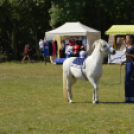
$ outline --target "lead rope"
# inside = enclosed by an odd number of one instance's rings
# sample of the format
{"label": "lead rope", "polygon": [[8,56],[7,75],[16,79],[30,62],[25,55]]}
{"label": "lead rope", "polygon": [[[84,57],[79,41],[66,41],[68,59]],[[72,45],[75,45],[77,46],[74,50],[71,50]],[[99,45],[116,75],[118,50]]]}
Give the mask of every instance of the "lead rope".
{"label": "lead rope", "polygon": [[120,94],[121,82],[121,65],[120,67],[120,85],[119,92],[119,96],[120,98]]}
{"label": "lead rope", "polygon": [[[121,88],[121,65],[120,67],[120,86]],[[134,77],[134,70],[131,77],[131,80],[134,81],[133,75]],[[120,60],[123,56],[123,55],[120,57],[114,58],[112,61],[112,62],[116,59],[120,58]],[[130,58],[133,64],[134,67],[134,61]],[[120,96],[120,88],[119,89],[119,98]]]}
{"label": "lead rope", "polygon": [[[120,94],[121,82],[121,65],[120,67],[120,85],[119,92],[119,96],[120,98]],[[116,59],[120,59],[118,58],[122,59],[123,55],[124,56],[126,55],[124,54],[120,57],[115,58],[110,62],[112,62]]]}

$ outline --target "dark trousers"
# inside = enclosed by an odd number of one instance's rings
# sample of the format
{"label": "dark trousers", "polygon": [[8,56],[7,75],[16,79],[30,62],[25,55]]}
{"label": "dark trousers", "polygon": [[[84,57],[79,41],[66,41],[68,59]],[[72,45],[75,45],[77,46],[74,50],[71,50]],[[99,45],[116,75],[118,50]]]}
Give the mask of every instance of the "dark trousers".
{"label": "dark trousers", "polygon": [[132,79],[132,75],[134,71],[134,66],[132,62],[128,62],[130,63],[126,63],[125,72],[125,101],[128,102],[134,102],[134,81]]}

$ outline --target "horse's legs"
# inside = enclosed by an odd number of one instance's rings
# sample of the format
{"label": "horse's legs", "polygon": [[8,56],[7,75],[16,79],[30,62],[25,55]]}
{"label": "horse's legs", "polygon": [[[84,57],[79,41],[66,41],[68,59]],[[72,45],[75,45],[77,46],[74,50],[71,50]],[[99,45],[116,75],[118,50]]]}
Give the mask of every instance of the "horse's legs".
{"label": "horse's legs", "polygon": [[67,87],[69,99],[69,103],[73,103],[72,98],[71,88],[72,86],[76,81],[76,80],[71,74],[70,79],[67,80]]}
{"label": "horse's legs", "polygon": [[95,103],[99,103],[98,93],[98,89],[99,79],[96,79],[95,82],[97,87],[95,91]]}
{"label": "horse's legs", "polygon": [[98,97],[98,91],[97,93],[98,88],[97,84],[94,78],[90,77],[88,78],[91,83],[92,84],[94,88],[93,97],[93,103],[98,103],[99,102]]}

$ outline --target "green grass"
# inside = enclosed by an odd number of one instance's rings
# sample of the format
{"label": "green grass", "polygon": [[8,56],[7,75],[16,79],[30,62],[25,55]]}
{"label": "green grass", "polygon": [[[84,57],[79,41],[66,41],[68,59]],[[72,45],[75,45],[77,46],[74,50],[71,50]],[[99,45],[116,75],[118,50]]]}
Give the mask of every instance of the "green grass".
{"label": "green grass", "polygon": [[103,75],[101,78],[99,86],[99,99],[100,103],[95,105],[91,103],[92,99],[93,92],[93,88],[89,82],[82,81],[78,81],[73,87],[73,101],[76,103],[70,104],[63,100],[62,85],[62,65],[53,65],[49,63],[46,66],[44,63],[24,64],[6,63],[2,63],[0,66],[0,134],[65,134],[134,134],[134,104],[130,104],[122,103],[124,100],[124,66],[122,67],[121,72],[121,84],[120,81],[120,69],[119,65],[103,65]]}

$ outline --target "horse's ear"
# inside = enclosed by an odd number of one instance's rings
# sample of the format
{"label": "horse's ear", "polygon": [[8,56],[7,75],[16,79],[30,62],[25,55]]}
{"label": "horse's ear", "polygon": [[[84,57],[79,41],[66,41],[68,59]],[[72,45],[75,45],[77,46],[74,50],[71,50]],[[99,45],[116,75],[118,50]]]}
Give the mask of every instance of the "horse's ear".
{"label": "horse's ear", "polygon": [[100,40],[96,40],[93,44],[92,48],[94,49],[96,45],[98,45],[100,42]]}
{"label": "horse's ear", "polygon": [[92,49],[94,49],[96,45],[96,42],[94,42],[92,46]]}

